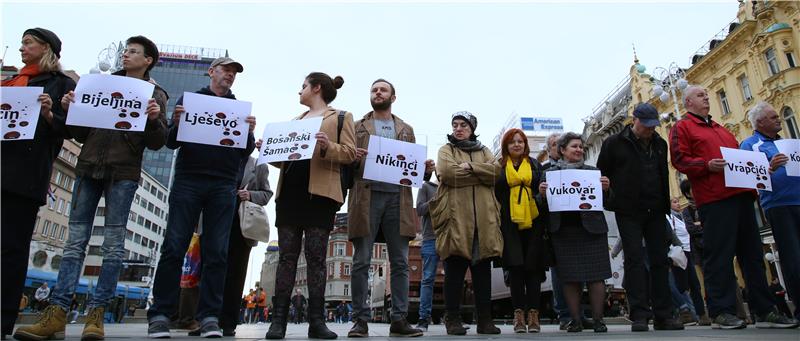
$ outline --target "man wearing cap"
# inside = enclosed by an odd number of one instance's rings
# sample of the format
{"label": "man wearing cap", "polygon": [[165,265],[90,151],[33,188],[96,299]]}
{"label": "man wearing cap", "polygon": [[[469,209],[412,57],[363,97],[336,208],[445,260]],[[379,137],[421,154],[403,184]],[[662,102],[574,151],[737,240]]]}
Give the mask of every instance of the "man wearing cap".
{"label": "man wearing cap", "polygon": [[[352,278],[351,278],[354,324],[347,337],[368,337],[368,327],[367,322],[371,320],[371,312],[367,299],[369,290],[368,278],[374,242],[385,242],[390,262],[391,276],[392,306],[390,336],[421,336],[423,331],[411,327],[406,319],[408,307],[408,242],[416,236],[417,227],[415,223],[412,193],[410,187],[362,179],[369,140],[371,135],[413,143],[415,139],[413,128],[391,112],[391,107],[396,98],[395,87],[383,78],[373,82],[370,92],[370,102],[374,110],[355,123],[357,167],[358,169],[351,194],[348,201],[348,238],[352,241],[354,249]],[[425,177],[429,178],[433,170],[433,160],[426,160]]]}
{"label": "man wearing cap", "polygon": [[[649,331],[648,320],[654,315],[654,330],[677,330],[684,329],[683,325],[674,319],[669,283],[668,242],[666,215],[670,213],[670,200],[668,182],[667,143],[654,130],[659,125],[658,112],[650,103],[642,103],[635,106],[632,122],[619,133],[611,136],[603,142],[596,166],[610,179],[612,196],[607,201],[606,210],[614,210],[624,253],[624,265],[626,281],[626,292],[631,308],[632,331]],[[649,274],[646,268],[645,259],[649,260]],[[642,247],[642,239],[647,247]]]}
{"label": "man wearing cap", "polygon": [[[165,114],[167,93],[156,84],[153,95],[146,106],[147,122],[143,132],[123,131],[72,126],[67,128],[73,137],[83,145],[77,162],[72,204],[69,222],[69,234],[65,246],[56,284],[51,297],[51,305],[68,312],[81,273],[87,245],[92,234],[94,219],[100,197],[105,196],[105,223],[103,227],[93,227],[103,231],[104,240],[101,249],[103,260],[93,295],[88,303],[89,311],[81,339],[95,340],[104,338],[103,320],[106,306],[114,299],[119,275],[125,255],[124,243],[129,212],[140,178],[143,149],[159,150],[165,143],[166,123]],[[159,56],[156,45],[144,36],[133,36],[126,41],[126,48],[123,52],[123,69],[113,74],[150,81],[149,72],[156,64]],[[18,328],[14,338],[35,340],[63,337],[65,323],[60,312],[50,311],[43,314],[41,319],[32,326]],[[70,91],[62,97],[61,105],[67,116],[70,103],[74,102],[74,92]]]}
{"label": "man wearing cap", "polygon": [[[222,333],[219,327],[219,318],[224,290],[230,228],[234,214],[237,190],[237,177],[242,166],[256,146],[253,134],[256,117],[250,116],[245,120],[249,125],[247,145],[244,149],[177,141],[180,118],[185,111],[182,97],[177,101],[167,139],[167,147],[178,150],[174,179],[169,200],[170,206],[166,231],[153,287],[154,302],[148,312],[149,325],[148,334],[150,338],[169,338],[169,318],[176,310],[178,305],[180,276],[183,257],[202,212],[201,258],[202,262],[200,285],[200,298],[197,310],[197,319],[200,323],[200,336],[205,337],[221,337]],[[236,99],[231,90],[237,74],[243,71],[242,65],[229,57],[222,57],[213,61],[209,69],[210,85],[195,92],[204,95]]]}

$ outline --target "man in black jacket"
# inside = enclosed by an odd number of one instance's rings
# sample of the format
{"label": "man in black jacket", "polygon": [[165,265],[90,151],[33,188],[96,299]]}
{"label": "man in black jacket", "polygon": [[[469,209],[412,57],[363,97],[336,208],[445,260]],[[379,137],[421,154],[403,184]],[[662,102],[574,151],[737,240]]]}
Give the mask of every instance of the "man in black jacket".
{"label": "man in black jacket", "polygon": [[[655,107],[647,103],[641,103],[636,106],[633,113],[633,123],[625,127],[620,133],[611,136],[604,141],[596,164],[601,172],[611,180],[611,195],[605,208],[615,213],[624,253],[624,266],[627,285],[626,290],[631,308],[632,331],[647,331],[649,318],[654,314],[654,330],[675,330],[684,329],[682,324],[674,319],[668,279],[669,265],[667,255],[669,247],[665,230],[666,216],[670,211],[667,162],[667,143],[654,130],[659,125],[658,112]],[[649,279],[645,263],[645,257],[650,261]],[[641,248],[643,237],[647,248]],[[652,291],[646,286],[651,283]]]}
{"label": "man in black jacket", "polygon": [[[148,333],[151,338],[170,338],[168,316],[173,314],[178,304],[180,275],[183,258],[202,211],[203,220],[201,240],[202,274],[200,282],[200,298],[196,318],[201,322],[200,333],[202,337],[222,337],[218,321],[222,305],[222,300],[225,283],[230,227],[236,207],[237,178],[241,164],[256,148],[253,133],[256,117],[250,116],[245,120],[249,125],[247,146],[243,149],[177,141],[179,119],[185,111],[181,98],[177,101],[173,117],[173,124],[169,131],[166,145],[172,149],[179,148],[175,168],[175,176],[169,199],[170,205],[166,232],[153,288],[154,302],[148,312],[149,326]],[[236,99],[230,89],[238,73],[243,71],[242,65],[229,57],[221,57],[213,61],[209,69],[210,85],[198,91],[199,94]]]}

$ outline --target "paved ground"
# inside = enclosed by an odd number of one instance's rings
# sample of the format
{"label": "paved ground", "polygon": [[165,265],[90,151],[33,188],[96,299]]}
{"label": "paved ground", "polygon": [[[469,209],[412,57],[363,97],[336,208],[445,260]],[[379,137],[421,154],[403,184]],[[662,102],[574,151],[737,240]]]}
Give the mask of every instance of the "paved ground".
{"label": "paved ground", "polygon": [[[638,340],[642,339],[655,340],[685,341],[692,340],[726,340],[771,341],[779,340],[800,341],[800,329],[784,330],[772,330],[756,329],[751,326],[744,330],[727,331],[719,330],[713,330],[708,327],[688,327],[685,331],[663,332],[631,333],[628,325],[609,325],[609,332],[604,334],[596,334],[590,331],[586,331],[582,333],[569,333],[557,330],[557,326],[551,325],[543,325],[543,332],[538,334],[513,334],[511,325],[500,326],[503,334],[490,336],[482,335],[475,335],[475,326],[473,325],[466,336],[455,337],[446,335],[444,327],[439,324],[431,327],[424,337],[416,340],[423,340],[431,338],[441,340],[535,340],[539,339],[604,341],[613,340]],[[136,323],[106,325],[106,339],[146,340],[146,324]],[[268,324],[238,326],[236,339],[247,339],[251,340],[262,339],[268,328]],[[370,324],[371,340],[398,340],[398,338],[388,338],[388,324]],[[307,324],[290,324],[287,336],[288,340],[306,340]],[[78,324],[74,324],[67,327],[67,340],[78,340],[83,326]],[[346,334],[351,324],[329,324],[329,328],[339,334],[341,339],[346,339]],[[186,331],[172,331],[172,339],[200,339],[187,336]]]}

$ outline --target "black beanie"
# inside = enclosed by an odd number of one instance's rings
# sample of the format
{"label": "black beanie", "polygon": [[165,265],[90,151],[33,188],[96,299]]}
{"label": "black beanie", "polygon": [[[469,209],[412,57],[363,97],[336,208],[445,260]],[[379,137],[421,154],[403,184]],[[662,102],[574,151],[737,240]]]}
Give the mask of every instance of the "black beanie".
{"label": "black beanie", "polygon": [[60,40],[56,34],[49,30],[42,28],[33,28],[26,30],[23,34],[23,36],[30,34],[42,40],[48,44],[56,56],[60,59],[61,46],[62,44]]}

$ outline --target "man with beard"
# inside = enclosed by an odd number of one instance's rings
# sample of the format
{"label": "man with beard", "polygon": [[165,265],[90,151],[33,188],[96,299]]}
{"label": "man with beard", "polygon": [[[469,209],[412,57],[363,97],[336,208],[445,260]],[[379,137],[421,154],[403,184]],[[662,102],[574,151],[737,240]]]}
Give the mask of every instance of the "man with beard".
{"label": "man with beard", "polygon": [[[367,303],[368,288],[368,273],[371,263],[373,244],[377,242],[385,242],[390,260],[392,304],[390,336],[421,336],[423,331],[411,327],[406,319],[408,307],[408,243],[416,234],[411,188],[403,186],[363,179],[363,168],[369,141],[371,135],[415,143],[413,128],[391,112],[391,106],[396,98],[395,88],[391,83],[383,79],[378,79],[372,83],[370,100],[374,111],[368,113],[355,124],[356,146],[356,167],[354,183],[348,203],[349,220],[348,227],[348,238],[352,241],[354,249],[353,270],[351,280],[354,324],[347,337],[369,337],[367,322],[371,320],[370,309]],[[429,179],[434,167],[434,160],[426,160],[425,179]]]}

